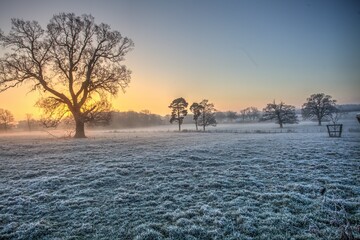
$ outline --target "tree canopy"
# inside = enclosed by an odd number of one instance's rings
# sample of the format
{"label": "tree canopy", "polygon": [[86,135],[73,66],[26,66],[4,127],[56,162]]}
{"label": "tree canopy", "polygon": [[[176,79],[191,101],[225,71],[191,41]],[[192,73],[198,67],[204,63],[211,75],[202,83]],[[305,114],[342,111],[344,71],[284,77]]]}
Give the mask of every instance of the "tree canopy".
{"label": "tree canopy", "polygon": [[197,132],[198,130],[198,121],[202,111],[203,107],[203,106],[198,103],[194,102],[190,107],[190,110],[193,114],[193,119],[195,123],[196,129]]}
{"label": "tree canopy", "polygon": [[168,107],[172,109],[171,114],[170,123],[177,122],[178,122],[179,131],[181,131],[181,126],[183,122],[184,117],[187,115],[187,108],[188,104],[184,98],[180,97],[181,98],[174,99],[170,105],[170,106]]}
{"label": "tree canopy", "polygon": [[206,99],[202,100],[200,103],[201,107],[202,105],[201,112],[199,119],[199,125],[203,127],[203,131],[205,131],[207,125],[208,126],[216,126],[217,124],[216,117],[215,119],[216,111],[216,110],[213,103],[208,103],[210,102]]}
{"label": "tree canopy", "polygon": [[261,121],[275,120],[276,123],[280,125],[280,129],[281,127],[282,129],[284,124],[291,124],[298,123],[298,119],[296,114],[295,111],[295,107],[291,105],[287,105],[281,101],[280,104],[276,104],[275,101],[273,103],[269,103],[263,110],[263,113],[264,111]]}
{"label": "tree canopy", "polygon": [[4,128],[2,129],[7,130],[9,128],[9,124],[13,122],[14,121],[14,117],[12,113],[8,110],[4,109],[0,109],[0,128]]}
{"label": "tree canopy", "polygon": [[232,122],[237,119],[238,116],[236,112],[232,111],[227,111],[226,113],[226,117]]}
{"label": "tree canopy", "polygon": [[0,34],[0,44],[9,51],[0,60],[0,92],[25,83],[31,84],[33,90],[39,90],[42,96],[37,105],[43,108],[45,116],[49,118],[60,119],[65,116],[71,114],[76,122],[76,132],[75,137],[85,137],[84,123],[91,120],[95,112],[100,112],[109,106],[107,97],[116,95],[120,90],[124,90],[129,85],[131,72],[122,63],[126,54],[134,47],[133,40],[122,36],[120,32],[111,30],[110,26],[104,23],[96,24],[93,17],[89,15],[76,16],[72,13],[61,13],[53,16],[44,30],[37,21],[25,21],[21,19],[11,19],[11,29],[8,35]]}
{"label": "tree canopy", "polygon": [[332,99],[333,98],[329,95],[325,95],[324,93],[319,93],[315,94],[312,94],[308,99],[307,97],[307,102],[303,104],[302,109],[302,115],[304,119],[315,119],[318,121],[318,125],[322,125],[321,124],[324,119],[324,118],[328,117],[330,118],[333,113],[337,112],[336,104],[336,100]]}

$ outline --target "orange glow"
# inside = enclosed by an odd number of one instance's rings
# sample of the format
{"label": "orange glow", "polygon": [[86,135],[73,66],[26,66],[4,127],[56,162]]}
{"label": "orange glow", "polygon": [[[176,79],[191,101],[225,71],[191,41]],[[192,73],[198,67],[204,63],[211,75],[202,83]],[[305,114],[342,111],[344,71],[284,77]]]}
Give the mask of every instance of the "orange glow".
{"label": "orange glow", "polygon": [[[213,103],[218,111],[234,111],[238,112],[242,109],[252,106],[256,107],[260,110],[266,106],[266,104],[274,100],[279,101],[283,101],[296,107],[300,108],[303,103],[310,94],[317,92],[317,90],[304,91],[297,94],[293,92],[287,92],[282,89],[275,91],[264,86],[252,86],[248,84],[246,87],[232,86],[206,86],[202,89],[194,87],[189,87],[189,83],[182,86],[173,86],[174,81],[167,82],[165,77],[157,79],[154,81],[140,74],[134,73],[132,80],[125,93],[119,92],[117,96],[110,99],[113,105],[113,110],[124,111],[134,110],[138,112],[146,109],[155,114],[166,115],[170,113],[168,106],[172,100],[178,97],[184,97],[190,104],[206,99]],[[25,120],[28,113],[32,114],[34,119],[39,119],[41,113],[39,109],[34,106],[39,98],[39,92],[30,92],[30,85],[26,85],[19,87],[7,90],[7,91],[0,93],[0,108],[6,109],[12,112],[16,121]],[[341,103],[345,103],[349,99],[343,98],[339,98],[330,91],[324,91],[331,95]]]}
{"label": "orange glow", "polygon": [[26,114],[32,114],[34,118],[39,118],[40,114],[39,109],[34,106],[37,101],[39,97],[38,93],[34,92],[29,92],[30,88],[27,86],[21,86],[12,89],[8,89],[7,91],[0,93],[0,108],[6,109],[10,111],[14,115],[15,121],[18,121],[26,119]]}
{"label": "orange glow", "polygon": [[[358,84],[346,86],[341,91],[338,89],[334,90],[338,85],[324,87],[322,84],[313,84],[310,88],[308,83],[301,81],[289,83],[285,81],[279,83],[271,80],[262,80],[250,75],[236,78],[230,75],[221,77],[226,81],[213,76],[207,79],[205,75],[197,74],[196,76],[175,74],[168,70],[151,68],[140,60],[131,59],[124,62],[133,72],[131,82],[125,93],[120,91],[117,96],[110,98],[114,110],[123,111],[133,110],[138,112],[146,109],[155,114],[166,115],[170,113],[168,106],[174,98],[184,97],[190,105],[194,102],[199,102],[204,99],[208,99],[215,107],[218,111],[234,111],[238,112],[247,107],[253,106],[261,110],[270,102],[274,100],[279,101],[283,101],[298,108],[303,104],[307,97],[316,92],[324,92],[333,96],[340,104],[345,103],[357,103],[360,99],[350,97],[355,95],[357,88],[353,87]],[[24,120],[28,112],[36,119],[40,118],[41,111],[34,106],[40,96],[38,92],[29,92],[32,85],[24,85],[0,93],[0,108],[6,109],[12,112],[16,121]],[[268,84],[259,84],[264,81]]]}

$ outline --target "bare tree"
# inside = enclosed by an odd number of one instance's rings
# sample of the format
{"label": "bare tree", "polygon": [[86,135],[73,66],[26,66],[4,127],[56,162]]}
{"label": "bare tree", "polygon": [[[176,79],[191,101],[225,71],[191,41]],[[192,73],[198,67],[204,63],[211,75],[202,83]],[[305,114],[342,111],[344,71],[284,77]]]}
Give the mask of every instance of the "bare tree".
{"label": "bare tree", "polygon": [[307,97],[307,102],[303,104],[302,109],[302,115],[304,119],[316,119],[318,122],[319,127],[326,116],[327,117],[331,117],[332,113],[337,112],[336,104],[336,100],[333,100],[331,96],[330,95],[326,95],[323,93],[319,93],[317,94],[312,94],[308,99]]}
{"label": "bare tree", "polygon": [[279,103],[281,104],[276,104],[275,101],[273,103],[269,103],[263,110],[264,113],[262,117],[261,121],[275,120],[276,123],[280,125],[280,128],[283,128],[283,124],[291,124],[298,123],[297,115],[296,115],[295,111],[295,107],[290,105],[285,105],[285,103],[281,102]]}
{"label": "bare tree", "polygon": [[198,121],[202,111],[203,107],[203,106],[198,103],[194,102],[190,107],[190,110],[193,114],[193,120],[195,121],[196,131],[198,131]]}
{"label": "bare tree", "polygon": [[335,109],[333,110],[332,111],[328,116],[329,117],[331,121],[334,125],[337,124],[341,117],[342,117],[346,114],[342,111],[341,112],[341,108],[336,106],[335,104]]}
{"label": "bare tree", "polygon": [[202,106],[201,110],[201,114],[199,120],[199,125],[202,126],[203,126],[203,131],[205,131],[206,126],[216,126],[217,124],[215,117],[216,111],[215,107],[214,109],[214,104],[207,102],[209,101],[205,99],[201,101],[200,104]]}
{"label": "bare tree", "polygon": [[249,116],[250,120],[255,121],[255,120],[259,120],[260,116],[260,111],[255,107],[250,107]]}
{"label": "bare tree", "polygon": [[91,120],[91,114],[97,111],[110,95],[116,95],[121,88],[124,92],[130,81],[130,71],[122,64],[124,57],[133,47],[133,42],[129,38],[121,36],[120,32],[111,30],[109,25],[103,23],[95,25],[94,18],[90,15],[76,16],[72,13],[63,13],[53,16],[45,30],[35,21],[26,21],[19,19],[12,19],[12,25],[10,33],[6,35],[0,33],[0,43],[12,53],[6,54],[0,59],[0,92],[24,83],[32,83],[32,90],[40,90],[43,96],[38,102],[38,106],[43,107],[49,118],[54,117],[59,118],[72,114],[76,124],[76,132],[74,137],[79,138],[85,137],[84,123]]}
{"label": "bare tree", "polygon": [[243,123],[248,116],[250,108],[249,110],[249,108],[245,108],[245,109],[240,110],[240,118],[241,116]]}
{"label": "bare tree", "polygon": [[0,109],[0,126],[2,125],[5,130],[5,131],[9,128],[10,122],[11,124],[14,120],[13,114],[8,110],[2,109]]}
{"label": "bare tree", "polygon": [[248,107],[240,111],[240,116],[242,119],[242,121],[248,120],[249,121],[254,121],[259,119],[260,117],[260,111],[255,107]]}
{"label": "bare tree", "polygon": [[28,131],[31,131],[32,127],[32,121],[33,123],[32,114],[28,113],[26,115],[26,121],[28,129]]}
{"label": "bare tree", "polygon": [[238,118],[236,117],[238,117],[236,112],[232,111],[227,111],[226,113],[226,117],[232,122],[236,119]]}
{"label": "bare tree", "polygon": [[177,122],[178,122],[179,131],[181,131],[181,126],[183,122],[184,117],[187,115],[187,108],[188,104],[185,99],[181,97],[174,100],[172,102],[169,107],[170,108],[172,109],[170,121],[170,123]]}

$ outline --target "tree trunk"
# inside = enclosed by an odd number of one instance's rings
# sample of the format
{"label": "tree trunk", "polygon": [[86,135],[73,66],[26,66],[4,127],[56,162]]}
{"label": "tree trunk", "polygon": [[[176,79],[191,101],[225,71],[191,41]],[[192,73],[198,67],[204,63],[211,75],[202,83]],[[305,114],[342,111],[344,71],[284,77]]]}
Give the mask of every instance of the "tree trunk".
{"label": "tree trunk", "polygon": [[74,138],[86,138],[85,134],[84,123],[84,122],[78,119],[75,119],[76,125],[76,132],[74,136]]}
{"label": "tree trunk", "polygon": [[203,130],[205,133],[205,126],[206,128],[205,124],[206,126],[205,121],[205,110],[204,108],[202,115],[202,120]]}
{"label": "tree trunk", "polygon": [[31,130],[31,125],[29,120],[27,121],[28,129],[30,132]]}
{"label": "tree trunk", "polygon": [[181,121],[180,114],[180,110],[178,110],[177,113],[178,120],[178,124],[179,132],[181,131]]}
{"label": "tree trunk", "polygon": [[319,118],[318,123],[318,125],[321,126],[321,120]]}
{"label": "tree trunk", "polygon": [[195,121],[196,129],[197,132],[198,130],[198,125],[197,121]]}
{"label": "tree trunk", "polygon": [[280,124],[280,128],[283,128],[283,123],[282,122],[278,123]]}

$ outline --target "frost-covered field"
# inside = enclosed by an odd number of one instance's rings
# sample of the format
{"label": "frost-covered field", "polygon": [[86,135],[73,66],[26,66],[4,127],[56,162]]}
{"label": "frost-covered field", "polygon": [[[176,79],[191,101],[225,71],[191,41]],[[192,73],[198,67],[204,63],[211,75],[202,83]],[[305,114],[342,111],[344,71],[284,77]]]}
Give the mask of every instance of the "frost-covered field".
{"label": "frost-covered field", "polygon": [[19,133],[0,136],[0,239],[339,239],[342,234],[351,232],[356,237],[360,237],[360,137],[359,123],[351,122],[352,131],[347,127],[342,138],[336,139],[327,137],[324,126],[320,128],[311,124],[297,125],[285,128],[282,133],[275,133],[276,124],[252,125],[230,125],[226,127],[211,128],[212,132],[208,133],[162,131],[158,129],[151,131],[116,131],[88,132],[89,139],[56,139],[45,133],[28,136]]}

